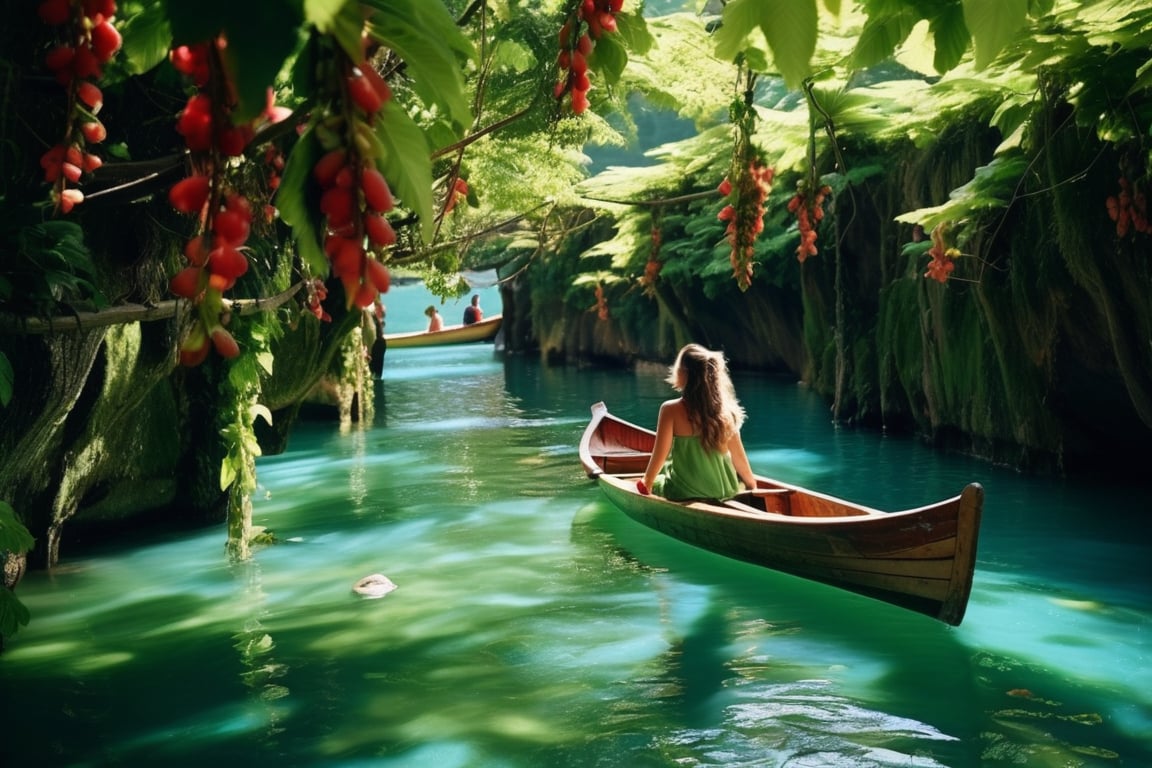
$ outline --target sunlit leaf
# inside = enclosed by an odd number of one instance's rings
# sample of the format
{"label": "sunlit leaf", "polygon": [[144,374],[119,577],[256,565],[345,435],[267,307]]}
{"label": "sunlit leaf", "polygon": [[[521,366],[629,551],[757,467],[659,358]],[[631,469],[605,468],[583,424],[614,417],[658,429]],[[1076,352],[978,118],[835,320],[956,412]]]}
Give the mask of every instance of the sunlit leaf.
{"label": "sunlit leaf", "polygon": [[944,73],[954,68],[960,61],[967,50],[971,37],[964,20],[963,10],[960,5],[945,5],[939,14],[930,20],[930,28],[935,44],[934,66],[937,72]]}
{"label": "sunlit leaf", "polygon": [[376,136],[383,148],[381,171],[404,205],[418,215],[424,239],[430,240],[435,228],[432,183],[431,152],[424,134],[408,114],[394,100],[386,103],[378,116]]}
{"label": "sunlit leaf", "polygon": [[976,69],[981,70],[992,61],[1025,23],[1028,11],[1028,0],[962,0],[964,19],[972,38]]}
{"label": "sunlit leaf", "polygon": [[369,19],[369,31],[374,38],[395,52],[404,60],[406,72],[415,91],[427,105],[442,108],[461,131],[470,126],[472,119],[470,102],[464,86],[460,62],[476,56],[471,44],[463,35],[442,3],[425,0],[369,0],[364,4],[379,10]]}
{"label": "sunlit leaf", "polygon": [[716,35],[716,55],[725,60],[734,60],[747,44],[746,38],[756,27],[762,32],[772,52],[775,65],[789,87],[796,89],[809,73],[812,55],[815,50],[818,17],[815,0],[733,0],[724,7],[721,26]]}
{"label": "sunlit leaf", "polygon": [[874,65],[892,56],[898,46],[905,41],[919,19],[911,9],[901,8],[896,13],[869,16],[862,29],[857,43],[852,55],[852,66],[856,69],[863,69]]}
{"label": "sunlit leaf", "polygon": [[171,30],[163,3],[145,3],[137,12],[127,15],[120,27],[123,40],[123,45],[120,53],[129,74],[141,74],[150,70],[162,62],[168,57],[172,42]]}

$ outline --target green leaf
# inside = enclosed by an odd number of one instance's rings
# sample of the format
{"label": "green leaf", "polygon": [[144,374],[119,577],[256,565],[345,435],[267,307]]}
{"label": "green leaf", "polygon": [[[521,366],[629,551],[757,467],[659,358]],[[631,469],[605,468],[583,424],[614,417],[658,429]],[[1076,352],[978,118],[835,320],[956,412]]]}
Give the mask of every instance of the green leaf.
{"label": "green leaf", "polygon": [[236,479],[238,475],[235,464],[240,460],[231,453],[225,456],[221,463],[220,480],[220,491],[226,491]]}
{"label": "green leaf", "polygon": [[123,44],[120,55],[124,60],[127,71],[132,74],[141,74],[150,70],[167,59],[172,43],[172,35],[164,3],[152,2],[143,5],[142,9],[137,12],[126,15],[120,28],[123,40]]}
{"label": "green leaf", "polygon": [[308,192],[312,187],[311,171],[319,157],[319,148],[313,130],[308,130],[298,141],[289,156],[276,195],[276,205],[285,224],[292,228],[299,255],[314,276],[326,277],[328,273],[328,262],[320,244],[320,233],[312,218],[312,210],[318,209],[318,205],[308,206]]}
{"label": "green leaf", "polygon": [[624,13],[618,13],[616,17],[617,28],[619,36],[626,48],[635,54],[641,56],[649,52],[654,45],[655,41],[644,18],[640,14]]}
{"label": "green leaf", "polygon": [[971,37],[964,20],[963,8],[959,5],[948,5],[943,7],[940,13],[930,20],[930,28],[935,44],[934,68],[940,73],[948,72],[958,64],[967,50]]}
{"label": "green leaf", "polygon": [[14,372],[10,362],[4,353],[0,351],[0,407],[6,407],[11,400],[14,390]]}
{"label": "green leaf", "polygon": [[463,36],[444,4],[425,0],[368,0],[363,4],[378,10],[369,20],[369,34],[402,58],[413,87],[425,104],[443,109],[462,133],[472,123],[471,104],[464,86],[461,61],[476,57],[470,40]]}
{"label": "green leaf", "polygon": [[852,54],[852,67],[858,70],[868,68],[885,60],[892,56],[898,46],[906,40],[919,19],[912,9],[902,9],[896,13],[870,16],[866,20]]}
{"label": "green leaf", "polygon": [[776,68],[783,77],[789,88],[797,88],[810,71],[810,61],[815,50],[818,16],[815,0],[733,0],[724,7],[721,26],[716,35],[716,56],[732,62],[747,45],[746,37],[757,27],[762,31],[772,52]]}
{"label": "green leaf", "polygon": [[0,635],[9,636],[15,635],[20,626],[29,624],[30,612],[10,589],[0,587]]}
{"label": "green leaf", "polygon": [[393,100],[389,100],[378,114],[376,137],[384,149],[381,159],[381,172],[393,187],[402,204],[418,215],[424,240],[431,240],[435,227],[432,188],[432,175],[431,152],[424,134],[408,114]]}
{"label": "green leaf", "polygon": [[975,53],[975,66],[978,71],[986,67],[1025,24],[1028,12],[1028,0],[962,0],[962,4],[965,23],[971,34]]}
{"label": "green leaf", "polygon": [[355,62],[361,62],[363,55],[361,36],[363,29],[363,18],[358,3],[345,0],[305,0],[304,10],[305,18],[316,27],[319,32],[332,36],[344,52]]}
{"label": "green leaf", "polygon": [[608,85],[614,85],[618,83],[628,61],[627,52],[616,37],[612,35],[604,35],[597,43],[588,59],[588,66],[602,75],[604,82]]}
{"label": "green leaf", "polygon": [[10,552],[22,554],[31,550],[35,544],[35,540],[25,526],[18,520],[14,509],[8,502],[0,500],[0,552]]}

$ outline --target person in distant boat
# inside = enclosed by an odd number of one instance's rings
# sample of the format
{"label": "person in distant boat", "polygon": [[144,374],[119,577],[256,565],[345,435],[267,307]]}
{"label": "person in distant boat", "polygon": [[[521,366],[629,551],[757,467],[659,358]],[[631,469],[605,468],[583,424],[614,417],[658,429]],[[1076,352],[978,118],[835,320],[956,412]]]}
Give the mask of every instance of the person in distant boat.
{"label": "person in distant boat", "polygon": [[442,317],[434,305],[429,305],[425,311],[425,315],[429,317],[429,325],[427,331],[430,332],[435,332],[443,329],[443,322]]}
{"label": "person in distant boat", "polygon": [[636,483],[641,494],[653,493],[673,500],[696,499],[728,499],[737,494],[743,487],[750,489],[755,487],[755,479],[739,433],[746,414],[736,396],[723,354],[696,344],[688,344],[681,349],[666,379],[682,396],[663,403],[659,409],[655,441],[650,460],[642,479]]}
{"label": "person in distant boat", "polygon": [[483,312],[479,305],[479,298],[478,294],[474,294],[471,298],[471,304],[465,308],[463,316],[463,325],[470,325],[480,321],[483,317]]}
{"label": "person in distant boat", "polygon": [[370,350],[369,367],[371,372],[378,377],[382,374],[384,356],[386,352],[387,344],[385,337],[385,326],[386,308],[378,294],[369,310],[375,334]]}

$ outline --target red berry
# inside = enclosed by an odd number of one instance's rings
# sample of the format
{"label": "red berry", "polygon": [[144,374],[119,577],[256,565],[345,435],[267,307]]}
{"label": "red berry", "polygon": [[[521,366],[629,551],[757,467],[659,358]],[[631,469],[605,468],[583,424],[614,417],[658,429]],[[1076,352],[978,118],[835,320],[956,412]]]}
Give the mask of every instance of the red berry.
{"label": "red berry", "polygon": [[84,194],[78,189],[63,189],[60,194],[58,203],[61,211],[66,214],[70,212],[75,205],[81,204],[84,200]]}
{"label": "red berry", "polygon": [[364,193],[365,201],[370,209],[374,211],[384,213],[392,210],[394,204],[390,190],[386,181],[377,169],[370,167],[361,172],[361,186]]}
{"label": "red berry", "polygon": [[395,244],[396,240],[396,235],[394,230],[390,223],[382,216],[378,214],[368,214],[364,216],[364,227],[369,240],[375,245],[382,247],[386,247]]}
{"label": "red berry", "polygon": [[189,214],[200,213],[207,201],[210,189],[210,177],[197,175],[186,178],[175,184],[169,191],[169,202],[179,211]]}
{"label": "red berry", "polygon": [[94,26],[91,32],[92,50],[98,60],[102,62],[108,62],[121,47],[122,39],[118,31],[109,21],[105,20]]}
{"label": "red berry", "polygon": [[390,100],[392,95],[390,87],[380,74],[373,68],[366,64],[361,69],[363,76],[373,87],[380,99],[382,105]]}
{"label": "red berry", "polygon": [[390,284],[390,275],[388,270],[385,265],[374,259],[369,259],[367,263],[367,276],[371,283],[379,293],[385,293],[389,290]]}
{"label": "red berry", "polygon": [[352,74],[346,79],[349,96],[357,106],[367,114],[372,115],[379,111],[383,103],[380,95],[373,86],[363,75],[360,69],[354,68]]}
{"label": "red berry", "polygon": [[204,273],[202,269],[194,266],[189,266],[182,270],[170,279],[169,287],[172,293],[181,297],[191,299],[197,296],[204,289],[201,280]]}
{"label": "red berry", "polygon": [[335,227],[339,227],[346,224],[352,220],[354,200],[350,190],[342,187],[332,187],[323,193],[320,200],[320,209],[328,217],[329,225]]}
{"label": "red berry", "polygon": [[237,343],[230,333],[222,327],[215,327],[211,333],[211,340],[218,354],[225,358],[231,359],[237,357],[239,353],[239,348]]}
{"label": "red berry", "polygon": [[44,0],[38,7],[38,14],[40,18],[45,24],[52,25],[61,25],[69,22],[72,18],[72,10],[70,0]]}
{"label": "red berry", "polygon": [[75,57],[76,49],[68,45],[58,45],[50,50],[45,58],[45,63],[48,69],[54,72],[60,72],[70,68]]}
{"label": "red berry", "polygon": [[107,136],[107,132],[105,127],[100,121],[90,121],[82,124],[81,129],[86,141],[91,144],[96,144],[104,141]]}
{"label": "red berry", "polygon": [[206,246],[204,235],[199,235],[188,241],[184,248],[184,254],[190,264],[196,267],[202,267],[208,262],[209,252]]}
{"label": "red berry", "polygon": [[242,245],[248,238],[250,231],[250,218],[238,211],[225,209],[216,213],[213,224],[213,228],[218,240],[223,244],[234,246]]}
{"label": "red berry", "polygon": [[82,81],[77,86],[77,97],[89,108],[93,115],[97,114],[103,106],[103,96],[99,87],[92,83],[87,81]]}
{"label": "red berry", "polygon": [[339,148],[330,151],[319,159],[313,169],[313,176],[322,189],[333,187],[338,172],[346,165],[347,153],[345,149]]}
{"label": "red berry", "polygon": [[245,274],[248,268],[248,262],[244,255],[234,247],[225,244],[213,249],[209,255],[208,267],[214,275],[233,280]]}

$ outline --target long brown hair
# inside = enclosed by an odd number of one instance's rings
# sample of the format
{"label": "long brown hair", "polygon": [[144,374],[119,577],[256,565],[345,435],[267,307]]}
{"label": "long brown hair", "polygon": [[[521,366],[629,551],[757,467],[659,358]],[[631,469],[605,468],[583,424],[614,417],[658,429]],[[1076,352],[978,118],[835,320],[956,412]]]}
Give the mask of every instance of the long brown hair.
{"label": "long brown hair", "polygon": [[745,419],[745,412],[738,400],[728,372],[723,353],[711,351],[700,345],[692,343],[684,346],[679,353],[667,380],[674,387],[680,389],[687,414],[694,429],[698,432],[703,446],[722,452],[733,435],[738,432]]}

